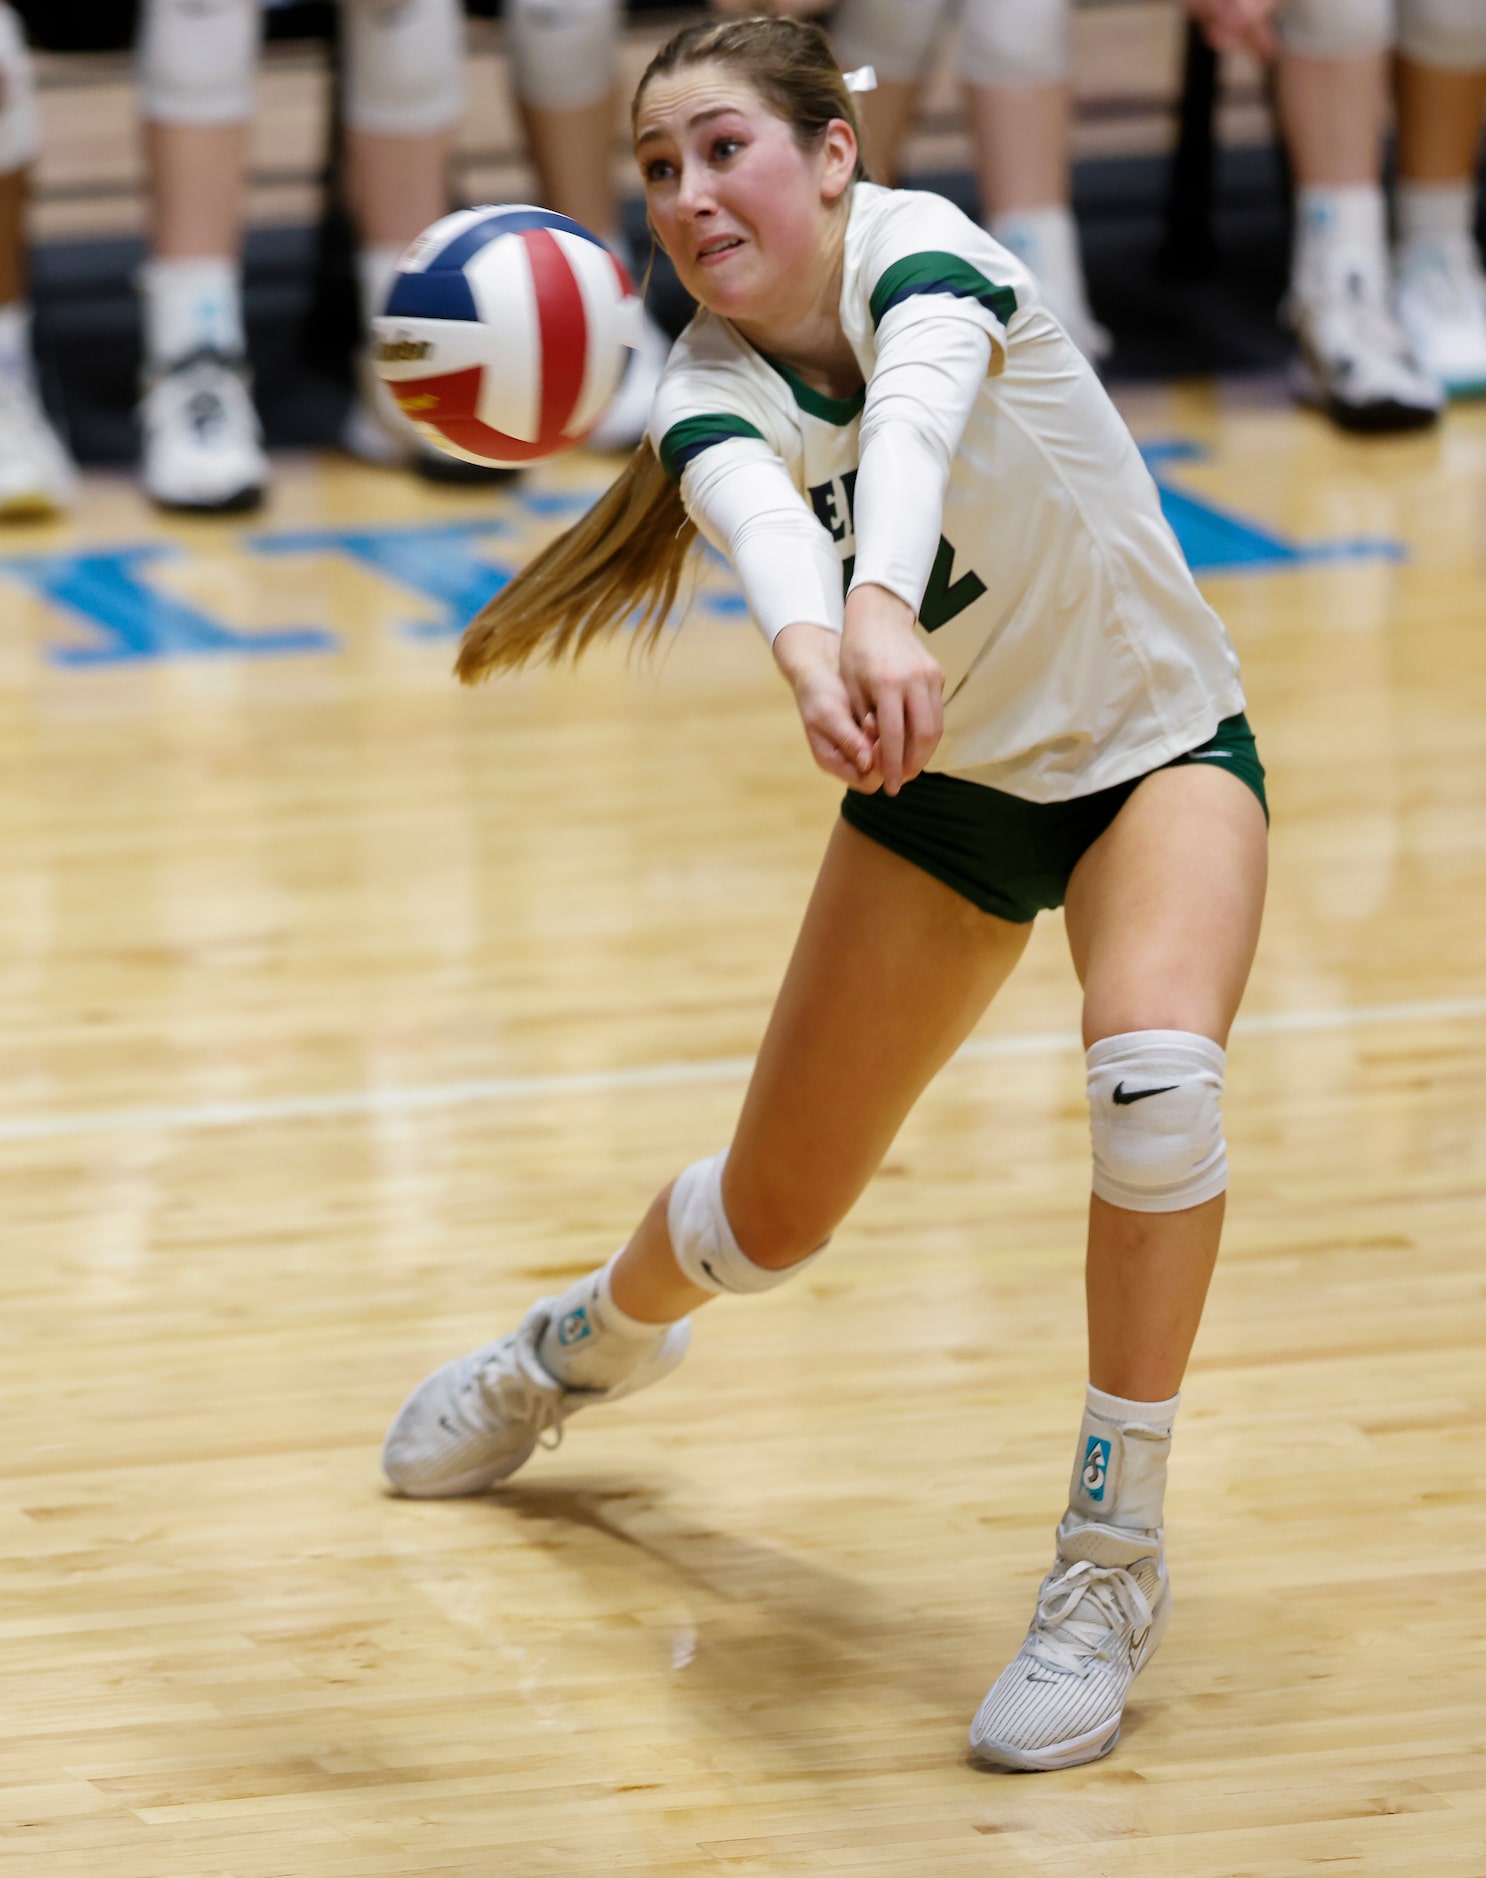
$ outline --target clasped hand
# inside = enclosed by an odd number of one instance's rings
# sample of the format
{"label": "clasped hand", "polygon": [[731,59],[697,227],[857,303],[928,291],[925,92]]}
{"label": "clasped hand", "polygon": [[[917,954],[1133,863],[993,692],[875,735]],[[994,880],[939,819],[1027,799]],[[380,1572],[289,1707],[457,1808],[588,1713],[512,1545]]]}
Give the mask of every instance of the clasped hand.
{"label": "clasped hand", "polygon": [[787,627],[773,640],[776,660],[792,685],[811,752],[818,766],[853,789],[869,793],[881,788],[891,796],[923,769],[943,734],[943,671],[915,634],[913,609],[886,589],[866,585],[848,595],[842,635],[802,622]]}

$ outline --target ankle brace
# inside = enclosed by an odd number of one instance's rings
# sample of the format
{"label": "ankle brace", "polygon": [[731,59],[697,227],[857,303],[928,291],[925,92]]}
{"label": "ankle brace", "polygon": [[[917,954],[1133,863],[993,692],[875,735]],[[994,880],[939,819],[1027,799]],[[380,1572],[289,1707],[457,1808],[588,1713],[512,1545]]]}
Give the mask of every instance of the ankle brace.
{"label": "ankle brace", "polygon": [[1075,1523],[1093,1523],[1150,1532],[1159,1530],[1163,1522],[1163,1502],[1173,1423],[1180,1395],[1158,1403],[1138,1403],[1106,1394],[1089,1385],[1070,1486],[1068,1516]]}

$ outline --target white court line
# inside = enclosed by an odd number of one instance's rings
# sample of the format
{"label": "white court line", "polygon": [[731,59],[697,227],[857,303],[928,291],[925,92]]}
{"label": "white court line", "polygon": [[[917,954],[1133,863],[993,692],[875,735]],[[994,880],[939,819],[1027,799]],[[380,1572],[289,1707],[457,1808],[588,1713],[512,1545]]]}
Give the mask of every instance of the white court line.
{"label": "white court line", "polygon": [[[304,1120],[415,1113],[518,1100],[614,1093],[745,1079],[754,1059],[738,1057],[579,1073],[508,1077],[231,1102],[125,1108],[93,1113],[47,1114],[0,1120],[0,1144],[59,1139],[123,1132],[226,1128]],[[1395,1003],[1239,1016],[1234,1036],[1267,1036],[1486,1018],[1486,997]],[[1082,1048],[1078,1033],[1068,1030],[971,1039],[956,1053],[956,1062],[1046,1056]]]}

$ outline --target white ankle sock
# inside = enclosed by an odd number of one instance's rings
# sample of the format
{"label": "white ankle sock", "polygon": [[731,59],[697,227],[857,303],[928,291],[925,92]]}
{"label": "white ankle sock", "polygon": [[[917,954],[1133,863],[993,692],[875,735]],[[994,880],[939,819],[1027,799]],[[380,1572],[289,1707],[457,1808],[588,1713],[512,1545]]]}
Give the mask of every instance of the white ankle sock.
{"label": "white ankle sock", "polygon": [[1016,255],[1051,293],[1064,292],[1081,304],[1084,298],[1083,272],[1076,224],[1070,208],[1062,203],[1035,209],[1013,211],[994,216],[987,222],[987,233]]}
{"label": "white ankle sock", "polygon": [[1388,271],[1386,212],[1381,187],[1369,184],[1332,187],[1303,187],[1297,192],[1292,267],[1292,287],[1301,298],[1324,293],[1341,272],[1360,277],[1381,294],[1385,291]]}
{"label": "white ankle sock", "polygon": [[1166,1470],[1179,1394],[1160,1402],[1140,1402],[1105,1393],[1090,1384],[1076,1452],[1069,1501],[1069,1516],[1075,1520],[1153,1532],[1162,1526]]}
{"label": "white ankle sock", "polygon": [[207,347],[229,356],[243,355],[245,344],[239,271],[236,262],[226,256],[148,261],[140,270],[146,366],[151,370],[165,370],[193,352]]}
{"label": "white ankle sock", "polygon": [[621,1381],[658,1348],[672,1326],[645,1323],[628,1315],[614,1302],[611,1284],[612,1270],[619,1253],[602,1268],[584,1276],[555,1300],[552,1316],[536,1353],[546,1371],[571,1389],[608,1389]]}
{"label": "white ankle sock", "polygon": [[364,329],[369,333],[372,320],[383,312],[387,296],[404,246],[396,244],[382,244],[359,249],[356,260],[360,307]]}
{"label": "white ankle sock", "polygon": [[1462,181],[1457,183],[1423,184],[1400,182],[1396,194],[1396,218],[1400,243],[1406,245],[1413,241],[1444,240],[1473,237],[1477,193],[1473,181]]}
{"label": "white ankle sock", "polygon": [[0,306],[0,375],[14,384],[34,389],[35,382],[34,359],[32,347],[32,309],[27,301],[18,300]]}

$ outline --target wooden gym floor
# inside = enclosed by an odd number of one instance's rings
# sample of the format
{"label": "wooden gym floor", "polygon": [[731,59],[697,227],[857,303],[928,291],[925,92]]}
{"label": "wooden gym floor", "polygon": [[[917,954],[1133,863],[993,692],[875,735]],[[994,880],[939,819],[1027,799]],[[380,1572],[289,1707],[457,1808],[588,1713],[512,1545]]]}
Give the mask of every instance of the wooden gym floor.
{"label": "wooden gym floor", "polygon": [[498,1497],[419,1506],[383,1494],[377,1452],[389,1414],[427,1367],[510,1326],[529,1299],[606,1256],[663,1178],[725,1140],[833,811],[836,790],[809,767],[788,699],[719,573],[654,675],[612,656],[469,695],[448,680],[451,623],[594,488],[607,467],[575,457],[498,494],[444,493],[332,460],[282,462],[270,509],[250,522],[162,525],[124,481],[94,480],[76,522],[0,537],[0,1178],[4,1605],[0,1663],[0,1872],[63,1878],[564,1878],[592,1872],[1282,1878],[1325,1872],[1484,1878],[1486,1860],[1486,410],[1460,411],[1431,439],[1350,443],[1265,395],[1197,386],[1126,398],[1190,554],[1240,646],[1275,809],[1272,909],[1230,1069],[1231,1226],[1178,1431],[1168,1518],[1178,1615],[1107,1762],[1056,1776],[999,1778],[963,1764],[967,1721],[1024,1628],[1061,1505],[1084,1380],[1079,1269],[1087,1155],[1074,982],[1052,917],[1001,1003],[924,1101],[828,1260],[792,1289],[705,1314],[691,1361],[663,1389],[588,1420]]}

